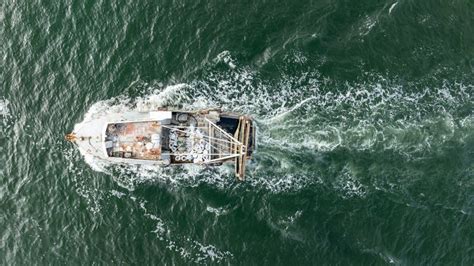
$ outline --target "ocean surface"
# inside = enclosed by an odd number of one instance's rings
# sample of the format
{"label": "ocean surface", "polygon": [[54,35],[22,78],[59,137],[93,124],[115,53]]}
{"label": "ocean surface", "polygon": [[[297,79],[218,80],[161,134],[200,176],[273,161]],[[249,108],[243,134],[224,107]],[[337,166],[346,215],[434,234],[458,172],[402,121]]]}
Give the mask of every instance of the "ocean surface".
{"label": "ocean surface", "polygon": [[[191,264],[276,265],[474,265],[474,2],[470,0],[387,0],[241,1],[219,0],[173,1],[91,0],[77,1],[3,0],[0,11],[0,265],[187,265]],[[92,117],[129,110],[153,110],[162,105],[190,109],[217,107],[254,116],[258,127],[258,149],[248,168],[246,182],[235,182],[232,167],[206,168],[198,166],[162,168],[106,165],[82,156],[74,146],[64,140],[64,135]]]}

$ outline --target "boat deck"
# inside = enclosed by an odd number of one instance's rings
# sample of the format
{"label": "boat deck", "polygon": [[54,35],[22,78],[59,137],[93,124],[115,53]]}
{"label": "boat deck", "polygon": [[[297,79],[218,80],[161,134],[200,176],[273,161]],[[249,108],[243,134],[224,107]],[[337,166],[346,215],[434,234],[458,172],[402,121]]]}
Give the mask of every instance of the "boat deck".
{"label": "boat deck", "polygon": [[104,142],[108,157],[121,159],[117,161],[125,162],[129,159],[156,161],[163,165],[174,164],[185,164],[190,163],[211,165],[227,162],[235,162],[235,173],[239,180],[244,180],[245,164],[251,155],[254,147],[254,130],[252,126],[252,122],[248,117],[228,115],[224,116],[217,112],[202,113],[169,112],[159,113],[158,111],[149,116],[153,120],[108,123],[106,127],[105,138]]}
{"label": "boat deck", "polygon": [[122,123],[114,123],[107,126],[106,134],[107,138],[105,143],[108,155],[111,157],[115,157],[150,160],[159,160],[161,157],[161,132],[162,128],[159,122],[155,121],[144,122]]}

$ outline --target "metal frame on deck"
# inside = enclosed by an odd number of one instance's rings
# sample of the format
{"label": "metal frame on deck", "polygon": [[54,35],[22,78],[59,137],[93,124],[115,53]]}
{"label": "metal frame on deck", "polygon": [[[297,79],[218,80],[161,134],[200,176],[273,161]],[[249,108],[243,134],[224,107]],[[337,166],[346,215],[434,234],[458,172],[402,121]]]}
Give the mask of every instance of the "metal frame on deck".
{"label": "metal frame on deck", "polygon": [[[222,153],[217,153],[209,151],[206,155],[213,156],[223,156],[213,159],[205,160],[200,164],[209,164],[219,162],[224,162],[230,159],[235,158],[236,171],[235,169],[236,177],[240,180],[244,180],[245,164],[247,157],[247,147],[250,136],[250,130],[251,126],[249,118],[243,116],[239,118],[239,124],[235,135],[233,136],[208,119],[204,117],[204,119],[208,124],[208,135],[200,136],[206,140],[211,150],[213,148],[218,151],[222,148],[216,147],[225,143],[229,144],[229,150],[223,150]],[[162,127],[188,134],[195,134],[197,133],[184,130],[186,128],[196,128],[198,127],[180,126],[176,126],[162,125]],[[214,131],[215,130],[219,132],[226,138],[218,138],[213,135]],[[191,155],[188,153],[169,153],[169,155],[176,155],[180,156],[185,155]]]}

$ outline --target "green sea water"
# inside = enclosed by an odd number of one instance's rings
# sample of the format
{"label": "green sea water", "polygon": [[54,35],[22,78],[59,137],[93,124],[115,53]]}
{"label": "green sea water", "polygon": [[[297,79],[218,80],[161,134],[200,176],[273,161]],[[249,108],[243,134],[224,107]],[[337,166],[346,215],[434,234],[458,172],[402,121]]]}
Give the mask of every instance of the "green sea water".
{"label": "green sea water", "polygon": [[[167,1],[87,0],[81,1],[3,0],[0,11],[0,264],[5,265],[102,265],[106,264],[163,265],[215,264],[244,265],[474,265],[474,2],[470,0],[436,1],[397,0],[231,1]],[[236,182],[231,167],[205,168],[200,166],[167,168],[107,165],[83,156],[63,136],[86,119],[124,110],[151,110],[162,105],[191,109],[217,107],[254,116],[258,129],[258,149],[248,168],[246,182]]]}

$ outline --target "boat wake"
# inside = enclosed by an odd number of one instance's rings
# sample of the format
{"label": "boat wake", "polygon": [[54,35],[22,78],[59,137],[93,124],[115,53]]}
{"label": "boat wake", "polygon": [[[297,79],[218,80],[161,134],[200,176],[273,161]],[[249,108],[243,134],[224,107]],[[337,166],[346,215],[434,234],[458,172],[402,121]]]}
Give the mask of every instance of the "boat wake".
{"label": "boat wake", "polygon": [[[460,83],[443,83],[439,86],[405,85],[376,76],[371,82],[348,84],[329,81],[310,71],[291,75],[283,75],[276,81],[266,81],[246,67],[242,67],[226,52],[217,57],[214,63],[227,69],[208,73],[192,82],[167,86],[157,82],[150,84],[137,81],[129,86],[142,92],[138,95],[126,94],[93,104],[77,128],[82,127],[91,120],[116,113],[135,111],[151,111],[161,107],[174,107],[186,110],[218,107],[228,111],[251,114],[255,119],[258,127],[257,151],[247,169],[247,182],[235,182],[233,168],[229,166],[210,168],[193,165],[160,168],[156,166],[112,165],[91,157],[84,159],[92,169],[108,174],[125,190],[106,192],[96,187],[89,177],[84,177],[84,169],[75,165],[80,156],[71,148],[68,154],[74,174],[76,191],[85,198],[91,211],[95,213],[100,212],[102,202],[110,196],[127,199],[135,204],[144,216],[156,223],[156,228],[151,233],[163,242],[169,250],[179,253],[183,258],[197,263],[207,261],[221,262],[231,260],[234,254],[174,233],[173,223],[149,210],[147,201],[133,196],[136,189],[149,184],[165,184],[169,190],[208,185],[220,190],[260,190],[271,193],[289,193],[311,188],[327,190],[344,200],[366,197],[376,191],[404,195],[398,198],[407,199],[406,204],[419,205],[425,202],[416,195],[405,195],[409,191],[406,187],[417,180],[417,171],[424,160],[437,160],[446,156],[445,150],[457,146],[461,153],[464,143],[474,143],[474,116],[471,111],[474,100],[474,86]],[[219,215],[223,210],[208,207],[207,211]],[[377,165],[365,166],[365,161],[376,161]]]}
{"label": "boat wake", "polygon": [[[401,85],[381,77],[373,77],[371,82],[351,84],[334,82],[323,78],[314,70],[290,75],[283,74],[277,81],[265,81],[249,68],[240,66],[227,51],[216,57],[214,64],[219,66],[219,70],[209,70],[203,76],[190,83],[167,86],[160,83],[148,84],[138,81],[130,86],[140,86],[144,92],[141,96],[125,95],[95,103],[85,116],[84,123],[99,116],[128,111],[150,111],[167,105],[186,110],[220,107],[224,110],[250,114],[256,119],[258,130],[258,150],[248,170],[248,181],[244,186],[266,189],[274,192],[293,191],[311,185],[329,182],[334,189],[342,191],[341,197],[363,195],[372,184],[364,184],[351,169],[351,160],[341,163],[328,172],[328,161],[333,155],[346,157],[362,155],[376,157],[382,154],[391,154],[402,160],[417,160],[441,153],[448,143],[462,143],[471,140],[474,127],[474,115],[469,111],[474,100],[473,85],[443,82],[438,86],[429,86],[421,84]],[[205,182],[224,188],[234,183],[231,167],[207,168],[196,166],[165,168],[149,166],[127,166],[113,167],[88,157],[87,162],[93,169],[110,173],[121,186],[133,189],[136,184],[156,181],[179,185],[195,186]]]}

